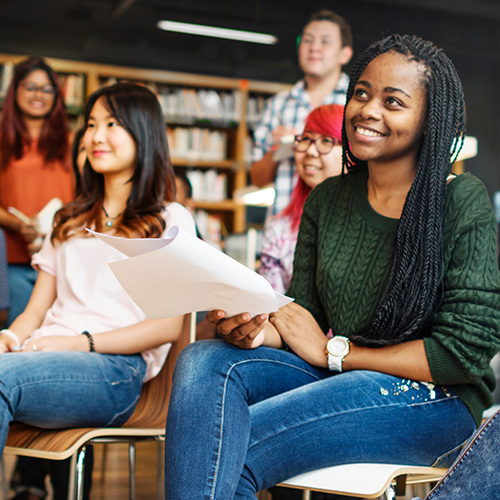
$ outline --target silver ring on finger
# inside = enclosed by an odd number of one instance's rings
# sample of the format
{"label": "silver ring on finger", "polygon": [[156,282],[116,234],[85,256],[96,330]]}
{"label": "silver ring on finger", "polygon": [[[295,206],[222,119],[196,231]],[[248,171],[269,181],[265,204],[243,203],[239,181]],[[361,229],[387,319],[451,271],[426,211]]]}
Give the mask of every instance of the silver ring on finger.
{"label": "silver ring on finger", "polygon": [[33,343],[32,348],[35,353],[37,350],[37,348],[35,344],[34,345]]}

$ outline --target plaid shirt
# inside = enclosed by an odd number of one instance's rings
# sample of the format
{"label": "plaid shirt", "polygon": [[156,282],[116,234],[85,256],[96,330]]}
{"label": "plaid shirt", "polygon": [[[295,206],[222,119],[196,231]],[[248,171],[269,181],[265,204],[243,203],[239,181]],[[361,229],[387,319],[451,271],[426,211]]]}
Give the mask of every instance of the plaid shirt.
{"label": "plaid shirt", "polygon": [[[302,132],[306,117],[311,112],[310,99],[305,89],[305,82],[301,80],[295,84],[291,91],[280,92],[268,100],[262,117],[254,133],[253,161],[259,161],[272,148],[272,132],[277,126],[282,125],[295,129],[297,133]],[[291,159],[280,161],[277,168],[275,183],[276,196],[274,204],[268,211],[268,217],[276,215],[285,209],[290,200],[290,196],[296,182],[294,161],[292,157]],[[346,95],[350,77],[341,72],[336,88],[323,100],[322,104],[345,104]]]}

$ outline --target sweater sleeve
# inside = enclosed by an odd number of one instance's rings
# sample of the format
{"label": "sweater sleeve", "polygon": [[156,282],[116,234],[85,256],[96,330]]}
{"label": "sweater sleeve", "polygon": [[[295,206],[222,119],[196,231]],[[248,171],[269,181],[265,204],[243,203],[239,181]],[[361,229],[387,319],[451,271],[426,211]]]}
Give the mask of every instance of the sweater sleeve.
{"label": "sweater sleeve", "polygon": [[500,279],[497,257],[497,225],[489,199],[483,184],[472,176],[464,176],[450,195],[451,199],[445,210],[445,228],[443,240],[445,270],[442,301],[433,317],[430,336],[424,339],[427,356],[433,379],[437,384],[473,384],[479,382],[484,376],[491,359],[500,349]]}
{"label": "sweater sleeve", "polygon": [[294,298],[297,303],[309,311],[313,316],[322,330],[326,333],[329,329],[326,315],[318,293],[316,281],[318,260],[317,255],[318,241],[319,237],[318,230],[323,184],[314,189],[308,197],[304,206],[300,224],[297,245],[294,258],[293,273],[287,295]]}

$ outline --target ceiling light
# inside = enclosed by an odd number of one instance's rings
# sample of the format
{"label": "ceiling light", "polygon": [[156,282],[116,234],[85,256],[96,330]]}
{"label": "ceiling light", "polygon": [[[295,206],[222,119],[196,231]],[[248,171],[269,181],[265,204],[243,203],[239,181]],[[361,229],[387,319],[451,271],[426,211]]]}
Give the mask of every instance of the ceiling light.
{"label": "ceiling light", "polygon": [[278,39],[274,35],[223,28],[170,21],[158,21],[157,26],[161,29],[169,31],[206,36],[227,39],[272,45],[277,43]]}

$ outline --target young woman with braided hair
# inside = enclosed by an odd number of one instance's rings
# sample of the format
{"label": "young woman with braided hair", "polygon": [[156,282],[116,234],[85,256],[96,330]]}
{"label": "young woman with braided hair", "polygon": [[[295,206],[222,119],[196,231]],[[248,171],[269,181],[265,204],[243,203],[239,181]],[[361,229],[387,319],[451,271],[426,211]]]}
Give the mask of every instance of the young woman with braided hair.
{"label": "young woman with braided hair", "polygon": [[[461,147],[465,129],[464,100],[459,77],[446,55],[431,43],[412,36],[393,35],[370,46],[356,62],[349,87],[343,127],[343,176],[328,179],[314,189],[305,203],[300,226],[292,279],[287,293],[296,301],[269,315],[225,317],[224,311],[211,311],[208,316],[224,340],[200,342],[189,346],[178,359],[167,425],[166,498],[253,499],[255,492],[306,471],[333,465],[358,462],[401,463],[449,466],[480,421],[483,410],[491,405],[495,379],[488,362],[500,348],[500,278],[496,258],[496,221],[484,185],[472,175],[450,176],[451,167]],[[331,327],[334,337],[330,341],[325,335]]]}

